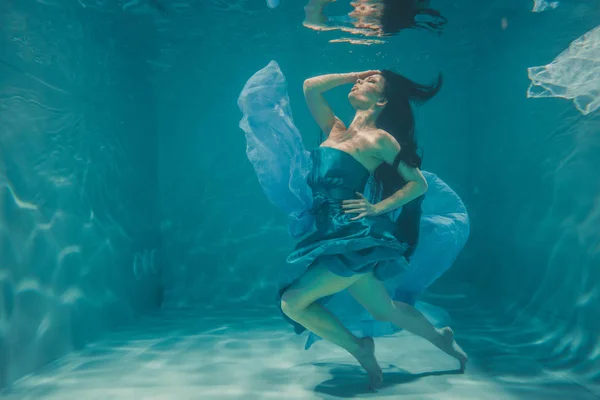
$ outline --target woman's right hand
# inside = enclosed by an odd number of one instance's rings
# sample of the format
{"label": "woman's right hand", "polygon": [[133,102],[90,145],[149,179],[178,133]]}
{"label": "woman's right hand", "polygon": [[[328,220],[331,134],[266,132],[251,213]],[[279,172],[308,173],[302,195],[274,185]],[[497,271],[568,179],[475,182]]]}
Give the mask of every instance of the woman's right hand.
{"label": "woman's right hand", "polygon": [[370,76],[381,74],[381,71],[379,70],[367,70],[369,71],[357,72],[355,73],[357,81],[359,79],[365,79]]}
{"label": "woman's right hand", "polygon": [[310,78],[304,81],[303,90],[308,107],[313,117],[323,132],[328,136],[336,123],[343,127],[343,122],[335,116],[330,106],[322,94],[326,91],[338,86],[345,84],[353,84],[359,79],[365,79],[370,76],[382,73],[377,70],[371,70],[369,71],[344,73],[340,74],[329,74]]}

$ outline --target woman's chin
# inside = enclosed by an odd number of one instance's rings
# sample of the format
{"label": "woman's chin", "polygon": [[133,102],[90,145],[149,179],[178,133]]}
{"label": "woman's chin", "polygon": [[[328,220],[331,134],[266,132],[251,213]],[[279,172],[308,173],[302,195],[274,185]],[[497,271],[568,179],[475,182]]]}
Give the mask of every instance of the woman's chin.
{"label": "woman's chin", "polygon": [[348,98],[351,99],[359,99],[360,97],[360,96],[357,90],[351,90],[348,95]]}
{"label": "woman's chin", "polygon": [[360,99],[354,92],[350,92],[348,95],[348,98],[350,103],[352,107],[356,109],[360,107],[360,106],[363,102]]}

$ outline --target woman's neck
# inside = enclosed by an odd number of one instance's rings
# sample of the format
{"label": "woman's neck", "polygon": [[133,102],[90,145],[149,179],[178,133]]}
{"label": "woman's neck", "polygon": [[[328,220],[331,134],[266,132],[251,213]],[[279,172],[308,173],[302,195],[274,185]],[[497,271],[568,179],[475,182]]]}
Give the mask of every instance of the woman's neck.
{"label": "woman's neck", "polygon": [[360,131],[377,129],[376,125],[376,121],[378,114],[372,109],[362,110],[358,109],[348,129],[355,131]]}

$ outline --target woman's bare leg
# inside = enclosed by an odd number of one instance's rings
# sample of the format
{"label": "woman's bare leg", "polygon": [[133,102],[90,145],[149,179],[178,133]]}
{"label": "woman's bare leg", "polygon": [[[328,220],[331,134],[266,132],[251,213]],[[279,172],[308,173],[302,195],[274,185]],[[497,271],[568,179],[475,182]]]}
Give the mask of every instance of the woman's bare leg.
{"label": "woman's bare leg", "polygon": [[330,312],[315,300],[334,294],[348,287],[357,281],[362,276],[344,277],[333,274],[326,267],[316,264],[309,269],[283,293],[281,304],[282,310],[288,317],[302,325],[312,332],[331,342],[345,349],[356,358],[369,375],[371,389],[379,386],[382,380],[382,373],[374,353],[374,343],[372,338],[357,338]]}
{"label": "woman's bare leg", "polygon": [[448,327],[438,329],[433,326],[417,308],[405,303],[393,301],[390,297],[383,283],[375,278],[371,272],[363,276],[348,288],[349,292],[368,310],[375,319],[390,322],[402,329],[424,338],[460,362],[460,370],[464,371],[468,358],[466,354],[454,339],[454,332]]}

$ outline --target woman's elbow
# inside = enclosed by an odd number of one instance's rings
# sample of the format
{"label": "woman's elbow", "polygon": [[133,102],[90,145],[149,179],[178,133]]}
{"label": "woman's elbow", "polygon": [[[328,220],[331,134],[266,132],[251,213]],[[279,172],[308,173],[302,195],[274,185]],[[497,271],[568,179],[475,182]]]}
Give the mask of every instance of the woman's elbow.
{"label": "woman's elbow", "polygon": [[305,80],[303,84],[303,89],[304,93],[305,93],[311,89],[313,86],[314,88],[314,82],[313,78],[309,78]]}
{"label": "woman's elbow", "polygon": [[421,195],[426,193],[428,190],[428,184],[426,180],[426,179],[423,178],[420,182],[419,187],[420,185],[421,191]]}

